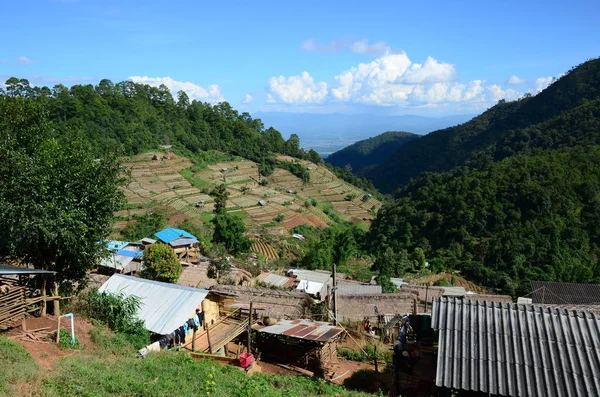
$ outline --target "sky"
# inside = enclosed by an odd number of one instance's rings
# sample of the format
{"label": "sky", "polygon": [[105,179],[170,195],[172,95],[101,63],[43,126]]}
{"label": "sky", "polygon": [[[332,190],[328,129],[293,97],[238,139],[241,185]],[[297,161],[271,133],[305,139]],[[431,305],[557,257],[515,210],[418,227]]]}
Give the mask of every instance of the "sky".
{"label": "sky", "polygon": [[501,99],[516,99],[526,93],[537,93],[573,66],[600,55],[600,4],[599,0],[407,1],[400,0],[368,2],[351,0],[305,1],[181,1],[43,0],[15,1],[4,0],[1,7],[0,82],[11,76],[29,79],[34,85],[77,84],[95,84],[104,77],[116,82],[128,79],[154,85],[166,84],[174,93],[183,89],[194,99],[214,103],[225,100],[240,111],[270,112],[341,113],[439,116],[480,112]]}

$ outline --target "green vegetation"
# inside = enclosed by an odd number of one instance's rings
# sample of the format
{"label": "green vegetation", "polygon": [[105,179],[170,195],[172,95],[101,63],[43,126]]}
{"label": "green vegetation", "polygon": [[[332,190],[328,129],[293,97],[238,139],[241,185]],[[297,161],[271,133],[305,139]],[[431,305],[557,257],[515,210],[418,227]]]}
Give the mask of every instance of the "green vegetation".
{"label": "green vegetation", "polygon": [[215,201],[214,218],[211,220],[214,226],[213,239],[213,243],[222,245],[227,251],[235,253],[247,252],[251,245],[250,239],[245,235],[246,227],[243,219],[239,216],[231,214],[226,211],[226,204],[229,194],[226,190],[225,185],[221,184],[216,186],[212,193]]}
{"label": "green vegetation", "polygon": [[58,278],[65,288],[84,278],[87,270],[96,263],[104,248],[99,242],[109,234],[114,212],[120,209],[124,201],[123,192],[118,188],[126,182],[116,155],[106,153],[97,160],[88,144],[78,132],[67,131],[57,134],[48,118],[48,110],[42,101],[32,100],[16,97],[0,96],[0,214],[0,258],[9,257],[30,264],[39,269],[56,270]]}
{"label": "green vegetation", "polygon": [[[101,322],[120,335],[137,349],[147,345],[150,340],[150,334],[145,328],[143,322],[135,318],[135,314],[140,306],[140,300],[135,296],[125,296],[107,293],[100,293],[95,289],[82,293],[74,304],[76,311],[86,317]],[[105,335],[100,329],[96,332],[96,336],[99,340]],[[118,343],[119,347],[125,343]]]}
{"label": "green vegetation", "polygon": [[34,360],[26,350],[20,345],[10,340],[6,337],[0,335],[0,368],[3,368],[0,372],[0,396],[11,396],[16,394],[15,386],[21,383],[30,383],[35,377],[38,367]]}
{"label": "green vegetation", "polygon": [[132,216],[138,222],[134,223],[129,223],[121,232],[122,236],[129,241],[136,241],[143,238],[152,236],[157,232],[163,229],[167,226],[167,220],[164,212],[156,208],[148,211],[146,214],[139,216]]}
{"label": "green vegetation", "polygon": [[448,171],[457,166],[466,165],[483,168],[492,161],[498,161],[518,153],[530,152],[539,149],[554,149],[581,145],[600,144],[600,58],[596,58],[576,67],[542,92],[534,97],[527,95],[518,101],[508,102],[502,100],[495,106],[468,122],[458,126],[436,131],[400,146],[386,161],[375,167],[365,170],[359,175],[368,177],[381,191],[388,193],[403,185],[424,172],[439,172]]}
{"label": "green vegetation", "polygon": [[351,171],[358,172],[367,167],[376,165],[381,163],[393,153],[401,146],[420,137],[419,135],[408,132],[389,131],[371,138],[359,141],[332,154],[327,157],[326,162],[335,166],[342,168],[349,166]]}
{"label": "green vegetation", "polygon": [[148,279],[165,282],[176,283],[182,272],[182,266],[177,256],[171,247],[165,244],[159,243],[148,246],[144,251],[143,259],[145,267],[142,272],[142,276]]}
{"label": "green vegetation", "polygon": [[529,280],[540,280],[575,282],[600,282],[599,275],[600,232],[597,226],[600,219],[600,146],[588,146],[518,155],[490,165],[484,169],[459,168],[444,174],[427,173],[417,178],[399,191],[395,200],[383,206],[369,233],[369,239],[373,252],[379,252],[374,269],[392,276],[415,270],[424,257],[415,254],[420,247],[437,271],[445,269],[460,270],[463,275],[484,285],[514,296],[529,293]]}
{"label": "green vegetation", "polygon": [[285,161],[279,161],[275,163],[275,167],[281,168],[287,170],[291,173],[299,178],[305,183],[310,182],[310,171],[305,168],[302,164]]}

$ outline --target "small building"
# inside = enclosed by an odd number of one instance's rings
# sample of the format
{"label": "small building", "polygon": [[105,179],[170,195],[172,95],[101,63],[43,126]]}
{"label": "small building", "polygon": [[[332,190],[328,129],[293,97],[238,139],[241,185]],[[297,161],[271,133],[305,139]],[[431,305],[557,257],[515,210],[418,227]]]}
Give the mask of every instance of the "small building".
{"label": "small building", "polygon": [[264,206],[266,205],[266,201],[264,200],[259,200],[258,203],[260,206]]}
{"label": "small building", "polygon": [[167,244],[172,247],[180,260],[184,260],[191,256],[193,256],[196,252],[195,244],[199,242],[196,236],[184,230],[175,228],[167,228],[155,233],[155,236],[163,243]]}
{"label": "small building", "polygon": [[122,241],[116,240],[110,240],[105,242],[106,244],[106,249],[110,252],[116,252],[124,248],[128,245],[129,245],[129,242]]}
{"label": "small building", "polygon": [[382,317],[388,316],[392,317],[398,314],[408,314],[415,313],[416,309],[417,298],[415,294],[404,292],[393,294],[384,294],[342,295],[337,297],[337,317],[340,322],[362,322],[366,319],[372,320],[372,322],[381,322]]}
{"label": "small building", "polygon": [[147,246],[154,244],[158,241],[157,240],[149,238],[142,238],[139,242],[142,244],[144,248]]}
{"label": "small building", "polygon": [[257,331],[256,345],[261,354],[261,359],[265,361],[296,366],[311,371],[318,376],[326,376],[330,370],[337,357],[337,343],[344,332],[342,327],[332,325],[328,323],[301,319],[302,320],[279,320],[276,325],[266,326],[257,325],[252,328]]}
{"label": "small building", "polygon": [[141,303],[136,315],[138,319],[142,320],[146,329],[156,334],[163,335],[169,334],[179,327],[195,314],[195,310],[202,308],[202,303],[208,294],[207,290],[181,286],[173,284],[144,279],[118,274],[114,274],[99,288],[99,292],[104,293],[121,294],[125,296],[137,296]]}
{"label": "small building", "polygon": [[331,285],[333,280],[330,272],[323,272],[298,269],[291,269],[286,273],[290,277],[294,277],[298,282],[296,290],[305,292],[310,295],[322,301],[326,299],[328,292],[328,285]]}
{"label": "small building", "polygon": [[298,319],[308,317],[313,302],[310,296],[302,292],[294,291],[286,291],[274,290],[266,288],[258,288],[243,286],[215,285],[210,290],[210,300],[218,303],[221,312],[230,311],[236,308],[249,305],[251,301],[255,308],[259,310],[259,315],[279,319]]}
{"label": "small building", "polygon": [[306,238],[301,234],[295,233],[291,236],[294,238],[299,240],[303,240]]}
{"label": "small building", "polygon": [[447,391],[452,390],[465,391],[470,396],[517,396],[521,397],[600,396],[600,340],[598,332],[600,328],[600,318],[595,313],[544,306],[470,300],[443,297],[433,301],[432,327],[439,332],[439,344],[435,384]]}
{"label": "small building", "polygon": [[269,287],[274,287],[284,289],[291,288],[296,282],[296,278],[287,277],[271,273],[265,273],[262,273],[256,278],[257,282]]}
{"label": "small building", "polygon": [[[131,274],[142,270],[143,266],[141,260],[141,255],[136,258],[135,256],[137,253],[129,251],[118,251],[126,254],[124,255],[117,253],[110,253],[107,257],[103,258],[99,264],[99,271],[103,273],[112,273]],[[103,272],[100,270],[107,270]]]}

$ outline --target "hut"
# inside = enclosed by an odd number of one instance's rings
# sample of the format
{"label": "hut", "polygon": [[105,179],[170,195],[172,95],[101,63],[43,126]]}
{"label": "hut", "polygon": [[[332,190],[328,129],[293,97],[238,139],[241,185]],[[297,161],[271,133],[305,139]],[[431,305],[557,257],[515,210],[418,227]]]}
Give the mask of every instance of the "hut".
{"label": "hut", "polygon": [[154,234],[158,240],[172,247],[172,248],[180,260],[184,260],[192,256],[195,256],[196,252],[195,244],[199,242],[196,236],[184,230],[175,228],[166,228]]}
{"label": "hut", "polygon": [[380,316],[413,313],[416,311],[416,295],[412,293],[405,293],[387,294],[342,295],[337,297],[337,315],[338,321],[345,322],[362,322],[366,319],[382,322]]}
{"label": "hut", "polygon": [[[16,266],[0,265],[0,329],[6,329],[14,325],[18,321],[23,320],[29,313],[40,310],[39,304],[41,304],[41,314],[45,316],[47,308],[47,302],[51,300],[54,301],[54,307],[55,315],[58,314],[59,308],[58,301],[60,298],[57,285],[52,288],[53,295],[48,297],[46,291],[48,286],[47,277],[55,274],[57,272]],[[42,278],[36,283],[40,288],[31,288],[30,279],[36,275]]]}
{"label": "hut", "polygon": [[305,320],[279,320],[276,325],[266,326],[257,325],[252,328],[257,332],[256,345],[261,354],[261,359],[270,362],[291,365],[311,371],[318,376],[326,376],[337,357],[337,344],[343,332],[343,328],[324,322]]}
{"label": "hut", "polygon": [[244,286],[216,285],[211,288],[209,299],[214,302],[218,303],[221,311],[227,311],[253,303],[254,307],[258,309],[261,315],[277,319],[300,319],[308,316],[313,302],[309,295],[305,293],[296,291],[282,291],[265,288],[256,288]]}

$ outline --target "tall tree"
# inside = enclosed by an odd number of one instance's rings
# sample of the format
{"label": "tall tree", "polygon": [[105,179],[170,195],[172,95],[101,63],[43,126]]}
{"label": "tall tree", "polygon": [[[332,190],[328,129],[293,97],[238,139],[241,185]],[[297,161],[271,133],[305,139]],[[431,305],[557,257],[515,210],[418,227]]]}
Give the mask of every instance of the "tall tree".
{"label": "tall tree", "polygon": [[145,249],[143,258],[145,267],[142,273],[143,277],[153,280],[174,283],[177,281],[182,272],[182,266],[172,248],[165,244],[157,243],[151,245]]}
{"label": "tall tree", "polygon": [[85,279],[86,271],[96,265],[103,252],[103,246],[97,243],[108,235],[113,221],[113,213],[120,208],[123,202],[123,194],[119,187],[125,182],[117,157],[110,155],[97,159],[93,156],[89,146],[78,135],[68,134],[56,139],[47,118],[47,111],[41,101],[0,96],[0,182],[0,257],[16,258],[37,268],[57,271],[58,280],[66,283]]}

